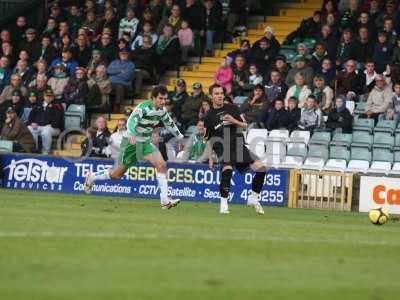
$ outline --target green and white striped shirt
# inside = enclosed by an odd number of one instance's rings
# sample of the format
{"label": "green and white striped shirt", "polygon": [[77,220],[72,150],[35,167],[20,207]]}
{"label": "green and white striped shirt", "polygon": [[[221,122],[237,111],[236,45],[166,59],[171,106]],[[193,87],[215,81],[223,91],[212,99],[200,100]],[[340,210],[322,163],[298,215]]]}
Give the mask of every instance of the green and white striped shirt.
{"label": "green and white striped shirt", "polygon": [[156,109],[153,104],[153,100],[148,100],[139,104],[134,110],[130,116],[128,120],[127,126],[128,136],[135,136],[138,141],[142,142],[151,141],[153,130],[157,126],[161,121],[167,129],[175,136],[179,139],[183,139],[183,136],[171,118],[169,114],[165,108],[160,109]]}

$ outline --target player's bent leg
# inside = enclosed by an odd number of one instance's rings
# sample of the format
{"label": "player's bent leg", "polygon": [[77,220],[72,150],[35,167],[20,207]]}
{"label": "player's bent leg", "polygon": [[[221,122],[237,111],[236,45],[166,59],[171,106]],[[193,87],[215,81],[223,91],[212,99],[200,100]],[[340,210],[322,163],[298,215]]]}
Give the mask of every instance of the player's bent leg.
{"label": "player's bent leg", "polygon": [[221,175],[220,190],[220,213],[223,214],[229,214],[229,208],[228,204],[230,188],[231,184],[231,180],[233,172],[233,169],[231,165],[226,165],[222,167]]}
{"label": "player's bent leg", "polygon": [[84,184],[84,189],[85,193],[90,194],[94,185],[95,181],[99,180],[120,179],[124,175],[127,170],[127,166],[120,165],[115,168],[102,170],[94,173],[93,174],[89,173],[86,176]]}
{"label": "player's bent leg", "polygon": [[162,209],[170,209],[177,206],[181,201],[178,199],[170,199],[168,196],[168,190],[167,169],[167,165],[159,151],[154,151],[154,152],[145,156],[145,159],[151,163],[155,167],[157,172],[156,176],[160,190],[160,200]]}
{"label": "player's bent leg", "polygon": [[252,181],[252,193],[248,196],[247,205],[250,206],[254,207],[257,214],[263,215],[264,211],[258,199],[263,186],[266,174],[266,167],[261,161],[257,160],[251,165],[252,170],[255,171],[255,174]]}

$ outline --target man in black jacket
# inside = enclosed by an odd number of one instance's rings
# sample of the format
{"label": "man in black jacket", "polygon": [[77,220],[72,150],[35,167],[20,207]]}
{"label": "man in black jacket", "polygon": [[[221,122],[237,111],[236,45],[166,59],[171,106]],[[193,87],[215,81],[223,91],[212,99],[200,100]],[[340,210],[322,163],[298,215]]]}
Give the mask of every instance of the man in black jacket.
{"label": "man in black jacket", "polygon": [[62,106],[57,104],[53,104],[54,98],[54,94],[51,89],[47,89],[44,93],[44,100],[42,105],[33,108],[29,117],[28,127],[32,134],[35,140],[36,144],[38,144],[38,139],[40,135],[42,142],[42,154],[49,154],[51,149],[52,137],[59,135],[63,128],[64,116],[64,112]]}
{"label": "man in black jacket", "polygon": [[49,66],[53,60],[57,55],[57,51],[53,45],[51,45],[51,38],[50,36],[46,34],[47,35],[43,35],[41,41],[41,45],[39,48],[39,57],[40,59],[44,59],[47,63]]}
{"label": "man in black jacket", "polygon": [[131,54],[131,58],[135,65],[135,76],[134,74],[135,82],[135,92],[136,94],[140,93],[144,79],[145,80],[151,79],[154,75],[154,66],[155,52],[152,46],[152,40],[151,36],[145,35],[143,38],[143,42],[142,46],[136,48]]}
{"label": "man in black jacket", "polygon": [[23,50],[27,51],[29,55],[29,59],[31,63],[36,62],[39,57],[39,53],[40,45],[36,37],[36,30],[32,28],[30,28],[26,30],[26,35],[25,39],[21,42],[20,43],[19,47],[19,51]]}
{"label": "man in black jacket", "polygon": [[275,102],[274,107],[266,114],[263,121],[264,121],[265,127],[269,130],[278,129],[282,129],[280,128],[286,129],[288,124],[288,113],[285,109],[284,105],[284,101],[281,97],[275,100]]}
{"label": "man in black jacket", "polygon": [[352,131],[352,126],[353,118],[351,114],[347,108],[346,107],[344,102],[342,98],[338,97],[337,96],[335,103],[335,108],[331,110],[329,114],[328,113],[328,118],[326,123],[326,127],[331,130],[341,130],[342,133],[351,133]]}
{"label": "man in black jacket", "polygon": [[205,12],[205,30],[206,42],[205,44],[206,52],[212,54],[214,50],[214,37],[215,33],[219,30],[221,26],[222,14],[222,9],[221,5],[217,0],[217,4],[214,0],[204,0]]}

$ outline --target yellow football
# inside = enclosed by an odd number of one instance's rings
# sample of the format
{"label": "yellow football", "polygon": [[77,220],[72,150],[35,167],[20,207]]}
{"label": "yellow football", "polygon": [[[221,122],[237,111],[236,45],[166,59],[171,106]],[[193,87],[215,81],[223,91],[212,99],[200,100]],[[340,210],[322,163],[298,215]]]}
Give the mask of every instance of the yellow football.
{"label": "yellow football", "polygon": [[379,208],[375,208],[369,211],[369,218],[372,224],[373,223],[375,225],[382,225],[386,223],[389,218],[389,213],[387,209],[381,207]]}

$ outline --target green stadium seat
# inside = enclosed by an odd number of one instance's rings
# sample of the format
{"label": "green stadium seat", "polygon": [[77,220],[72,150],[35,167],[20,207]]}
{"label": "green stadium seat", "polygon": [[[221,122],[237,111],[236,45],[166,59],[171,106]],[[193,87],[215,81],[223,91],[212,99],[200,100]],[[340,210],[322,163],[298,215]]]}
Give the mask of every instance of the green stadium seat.
{"label": "green stadium seat", "polygon": [[13,152],[13,143],[12,141],[4,140],[0,140],[0,152]]}
{"label": "green stadium seat", "polygon": [[301,157],[304,159],[307,155],[307,149],[304,145],[299,143],[295,144],[294,143],[292,144],[288,144],[287,149],[287,156],[294,156]]}
{"label": "green stadium seat", "polygon": [[374,148],[373,151],[373,161],[380,161],[393,163],[394,159],[394,155],[393,154],[390,150],[382,148]]}
{"label": "green stadium seat", "polygon": [[350,159],[350,152],[347,148],[339,146],[340,147],[335,146],[331,146],[330,149],[329,159],[341,159],[346,160],[347,163]]}
{"label": "green stadium seat", "polygon": [[373,119],[359,118],[354,118],[353,126],[353,130],[356,131],[366,131],[372,134],[374,127],[374,121]]}
{"label": "green stadium seat", "polygon": [[396,162],[400,162],[400,151],[395,151],[394,154],[394,161]]}
{"label": "green stadium seat", "polygon": [[310,145],[325,145],[327,148],[331,140],[331,133],[329,132],[324,132],[320,131],[322,132],[314,132],[309,142]]}
{"label": "green stadium seat", "polygon": [[84,105],[70,104],[72,105],[69,105],[65,113],[65,128],[71,129],[76,129],[80,128],[85,124],[86,118],[86,106]]}
{"label": "green stadium seat", "polygon": [[279,54],[284,56],[289,64],[290,63],[291,63],[297,54],[296,50],[292,49],[281,49],[279,52]]}
{"label": "green stadium seat", "polygon": [[352,146],[351,151],[351,160],[364,160],[370,162],[371,162],[372,158],[372,155],[369,149],[367,148],[361,148],[357,147],[353,148]]}
{"label": "green stadium seat", "polygon": [[366,102],[365,102],[362,101],[357,103],[355,108],[354,111],[355,114],[361,114],[365,113]]}
{"label": "green stadium seat", "polygon": [[336,133],[335,133],[330,144],[330,145],[335,146],[341,146],[350,147],[352,142],[352,134]]}
{"label": "green stadium seat", "polygon": [[400,135],[399,133],[395,135],[395,138],[393,150],[400,150]]}
{"label": "green stadium seat", "polygon": [[359,147],[363,148],[366,147],[370,149],[371,149],[373,142],[373,136],[368,133],[369,132],[361,131],[354,131],[352,135],[352,140],[351,147]]}
{"label": "green stadium seat", "polygon": [[393,134],[396,128],[396,121],[392,120],[380,120],[375,127],[374,130],[375,133],[380,132],[386,132],[392,134]]}
{"label": "green stadium seat", "polygon": [[374,134],[373,144],[373,148],[383,148],[391,150],[393,148],[394,144],[394,136],[390,135],[390,133],[378,132]]}
{"label": "green stadium seat", "polygon": [[328,148],[322,145],[318,145],[314,144],[315,145],[309,145],[308,153],[307,154],[307,158],[321,158],[325,160],[327,160],[329,156]]}
{"label": "green stadium seat", "polygon": [[312,50],[314,47],[316,43],[316,39],[312,38],[306,38],[301,42],[304,43],[309,50]]}

